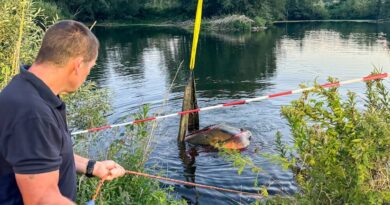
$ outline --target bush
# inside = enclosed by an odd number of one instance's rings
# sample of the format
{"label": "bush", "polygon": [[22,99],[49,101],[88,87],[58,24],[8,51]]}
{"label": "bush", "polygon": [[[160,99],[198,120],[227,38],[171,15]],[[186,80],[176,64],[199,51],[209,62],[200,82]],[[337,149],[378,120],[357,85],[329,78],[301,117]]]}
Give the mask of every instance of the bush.
{"label": "bush", "polygon": [[74,93],[62,96],[62,98],[67,105],[68,116],[67,117],[68,123],[70,128],[84,129],[101,126],[107,123],[105,116],[110,110],[111,108],[109,104],[109,92],[105,89],[97,88],[95,83],[91,81],[88,81],[80,88]]}
{"label": "bush", "polygon": [[255,17],[254,22],[255,20],[255,25],[258,27],[265,27],[267,23],[267,20],[261,17]]}
{"label": "bush", "polygon": [[[299,100],[294,101],[288,106],[282,107],[282,113],[287,119],[291,128],[294,141],[294,145],[297,156],[290,153],[289,161],[295,168],[297,181],[301,187],[302,193],[300,200],[310,204],[377,204],[390,203],[390,97],[387,89],[380,80],[367,83],[366,101],[363,109],[357,109],[356,94],[349,92],[347,100],[342,100],[337,88],[326,89],[318,87],[313,91],[305,92]],[[330,82],[336,81],[330,78]],[[281,150],[289,150],[284,148]]]}
{"label": "bush", "polygon": [[[265,186],[260,189],[262,195],[266,197],[262,200],[254,202],[254,204],[367,204],[390,204],[390,96],[388,90],[381,80],[367,82],[367,88],[364,108],[358,109],[355,93],[349,92],[345,101],[338,92],[338,88],[325,89],[317,85],[315,89],[302,94],[299,100],[293,101],[291,105],[282,107],[282,114],[288,120],[292,133],[294,147],[290,147],[281,142],[282,135],[278,132],[275,139],[276,148],[280,156],[265,154],[261,154],[284,168],[290,168],[294,175],[300,187],[300,192],[292,196],[268,196]],[[250,159],[234,152],[223,150],[222,155],[238,169],[238,174],[242,173],[243,169],[248,168],[255,173],[261,172],[261,168],[256,166]],[[330,78],[329,82],[335,82],[335,79]],[[257,187],[257,179],[255,179],[255,187]]]}
{"label": "bush", "polygon": [[36,0],[34,4],[34,7],[40,9],[41,13],[36,20],[36,23],[39,24],[48,25],[52,24],[60,19],[70,19],[73,17],[69,13],[65,11],[60,9],[54,2],[50,2],[43,0]]}
{"label": "bush", "polygon": [[242,31],[246,31],[251,30],[252,26],[252,24],[255,24],[253,20],[243,15],[232,15],[220,18],[216,18],[209,20],[204,21],[204,26],[209,29],[214,30],[221,30]]}
{"label": "bush", "polygon": [[[103,187],[97,200],[98,204],[160,204],[162,205],[167,204],[178,205],[187,203],[184,201],[177,201],[169,194],[173,191],[173,187],[161,188],[159,182],[155,180],[129,175],[123,177],[110,182],[106,182]],[[145,172],[144,166],[149,156],[151,150],[150,143],[152,137],[150,132],[152,124],[142,123],[136,125],[128,126],[124,135],[123,135],[118,139],[113,141],[108,149],[107,153],[100,153],[100,160],[109,159],[114,160],[123,166],[125,169],[140,172]],[[84,204],[92,198],[98,183],[98,179],[93,178],[93,179],[82,176],[78,178],[78,204]],[[133,118],[138,119],[145,119],[148,114],[149,106],[144,106],[142,110]],[[87,140],[87,146],[81,146],[77,145],[77,147],[88,147],[94,141],[99,141],[95,134],[90,134],[89,137],[93,140]],[[78,141],[76,143],[83,143],[85,142]]]}

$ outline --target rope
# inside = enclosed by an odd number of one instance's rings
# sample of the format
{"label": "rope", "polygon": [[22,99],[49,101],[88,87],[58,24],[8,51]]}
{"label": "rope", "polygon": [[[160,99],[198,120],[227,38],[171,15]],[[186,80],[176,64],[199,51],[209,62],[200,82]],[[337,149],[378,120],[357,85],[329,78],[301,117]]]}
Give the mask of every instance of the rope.
{"label": "rope", "polygon": [[[260,194],[257,194],[253,193],[240,191],[231,189],[227,189],[219,187],[200,184],[185,181],[168,178],[138,172],[132,171],[128,171],[127,169],[126,174],[132,175],[139,176],[152,179],[156,179],[160,180],[174,183],[179,184],[191,186],[198,187],[206,189],[214,190],[232,193],[243,195],[253,198],[258,199],[264,197]],[[101,179],[92,198],[93,199],[86,204],[94,204],[100,191],[101,191],[102,186],[106,180],[106,176],[102,179]]]}
{"label": "rope", "polygon": [[93,201],[96,201],[98,195],[101,189],[101,188],[106,180],[106,179],[108,175],[104,177],[99,181],[99,182],[97,187],[95,193],[92,198]]}
{"label": "rope", "polygon": [[[244,100],[240,100],[228,103],[222,104],[191,110],[183,111],[175,113],[164,115],[138,120],[117,124],[107,125],[100,127],[92,128],[85,130],[77,131],[70,134],[75,135],[86,133],[99,131],[108,129],[118,127],[141,123],[151,121],[159,120],[188,114],[197,112],[206,111],[239,105],[247,104],[252,102],[256,102],[264,100],[300,93],[316,89],[316,86],[311,87],[300,89],[283,92],[258,97]],[[344,85],[362,82],[377,80],[381,79],[385,79],[389,77],[388,73],[381,73],[383,74],[378,74],[366,76],[366,77],[343,81],[319,85],[319,87],[324,88],[328,88],[339,87]]]}

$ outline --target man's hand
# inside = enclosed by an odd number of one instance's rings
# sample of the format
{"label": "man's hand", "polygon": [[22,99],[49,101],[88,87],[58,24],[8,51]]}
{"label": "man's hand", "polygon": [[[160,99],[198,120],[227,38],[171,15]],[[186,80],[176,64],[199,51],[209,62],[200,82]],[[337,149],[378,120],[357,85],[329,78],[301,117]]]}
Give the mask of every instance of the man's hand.
{"label": "man's hand", "polygon": [[102,179],[103,177],[107,177],[104,179],[109,180],[109,181],[122,176],[126,174],[126,172],[124,168],[115,162],[111,160],[108,160],[104,161],[97,161],[94,168],[93,173],[93,175]]}
{"label": "man's hand", "polygon": [[[97,161],[94,167],[92,174],[93,175],[101,179],[105,177],[107,177],[104,179],[109,180],[109,181],[122,176],[126,173],[125,169],[121,166],[115,162],[111,160],[108,160],[104,161]],[[75,160],[76,168],[77,172],[80,173],[85,174],[87,166],[89,159],[80,156],[75,154],[74,156]]]}

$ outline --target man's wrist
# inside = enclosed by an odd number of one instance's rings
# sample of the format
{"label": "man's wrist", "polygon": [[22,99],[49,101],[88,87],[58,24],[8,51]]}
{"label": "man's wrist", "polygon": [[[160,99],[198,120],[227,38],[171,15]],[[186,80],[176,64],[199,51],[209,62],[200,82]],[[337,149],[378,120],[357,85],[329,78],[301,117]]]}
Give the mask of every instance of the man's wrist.
{"label": "man's wrist", "polygon": [[89,160],[87,164],[85,175],[88,177],[92,177],[94,176],[93,173],[96,162],[95,160]]}

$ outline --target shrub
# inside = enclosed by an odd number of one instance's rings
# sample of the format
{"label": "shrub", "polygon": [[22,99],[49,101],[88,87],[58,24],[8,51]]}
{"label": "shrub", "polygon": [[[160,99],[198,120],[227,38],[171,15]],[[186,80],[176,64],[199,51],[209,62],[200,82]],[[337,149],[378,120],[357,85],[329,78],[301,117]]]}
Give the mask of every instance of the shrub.
{"label": "shrub", "polygon": [[261,17],[255,17],[254,22],[255,20],[255,25],[259,27],[265,27],[267,23],[267,20]]}
{"label": "shrub", "polygon": [[39,25],[48,25],[52,24],[60,19],[71,19],[73,16],[67,12],[63,10],[62,10],[53,2],[52,2],[45,0],[35,0],[34,5],[34,7],[40,9],[40,15],[36,18],[35,22]]}
{"label": "shrub", "polygon": [[97,88],[95,83],[91,81],[87,81],[85,84],[74,93],[62,96],[62,98],[67,105],[68,116],[67,117],[68,123],[71,128],[84,129],[94,127],[101,126],[107,123],[105,116],[110,110],[111,108],[109,104],[109,92],[105,89]]}
{"label": "shrub", "polygon": [[[390,203],[390,97],[387,89],[380,80],[368,82],[364,109],[358,109],[355,93],[349,92],[347,100],[342,100],[337,88],[325,89],[318,86],[315,90],[303,94],[299,100],[294,101],[288,106],[282,107],[282,112],[291,127],[296,155],[290,153],[289,161],[296,168],[296,179],[302,190],[301,200],[311,204],[377,204]],[[336,80],[330,79],[330,83]]]}
{"label": "shrub", "polygon": [[[269,196],[260,201],[253,202],[256,204],[390,204],[390,96],[388,90],[381,80],[366,82],[367,89],[363,107],[358,109],[358,105],[355,93],[349,92],[344,100],[336,88],[325,89],[317,85],[314,90],[304,92],[298,100],[293,101],[290,105],[282,107],[282,113],[290,125],[293,139],[294,147],[288,146],[281,141],[282,135],[278,132],[276,136],[275,144],[280,156],[265,154],[261,154],[285,168],[290,168],[294,175],[300,187],[300,192],[292,196]],[[222,155],[238,169],[238,174],[241,174],[244,168],[249,168],[255,173],[259,173],[262,169],[256,166],[249,158],[241,156],[240,153],[223,150]],[[261,187],[262,196],[267,196],[266,187]],[[331,77],[328,82],[336,82]],[[257,178],[254,185],[257,186]]]}
{"label": "shrub", "polygon": [[[98,204],[170,204],[175,205],[186,204],[186,201],[176,201],[170,194],[174,189],[170,187],[166,188],[160,188],[159,182],[155,180],[129,175],[123,177],[110,182],[106,182],[103,187],[97,200]],[[152,124],[146,123],[142,123],[136,125],[128,126],[124,135],[112,142],[107,152],[108,153],[101,153],[100,160],[109,159],[114,160],[123,166],[125,169],[140,172],[146,171],[144,167],[151,151],[150,142],[152,137],[150,132]],[[78,204],[84,204],[89,201],[94,193],[98,183],[98,179],[88,178],[81,176],[78,180]],[[136,119],[143,119],[147,117],[149,108],[145,105],[142,110],[133,117]],[[96,138],[96,134],[90,134],[89,137],[94,141],[99,141],[99,138]],[[88,140],[88,144],[90,144],[92,140]],[[87,146],[79,146],[82,147],[89,147]]]}
{"label": "shrub", "polygon": [[209,29],[214,30],[222,30],[241,31],[247,31],[251,29],[254,22],[253,20],[249,18],[244,15],[231,15],[226,17],[210,19],[204,22],[204,26]]}

